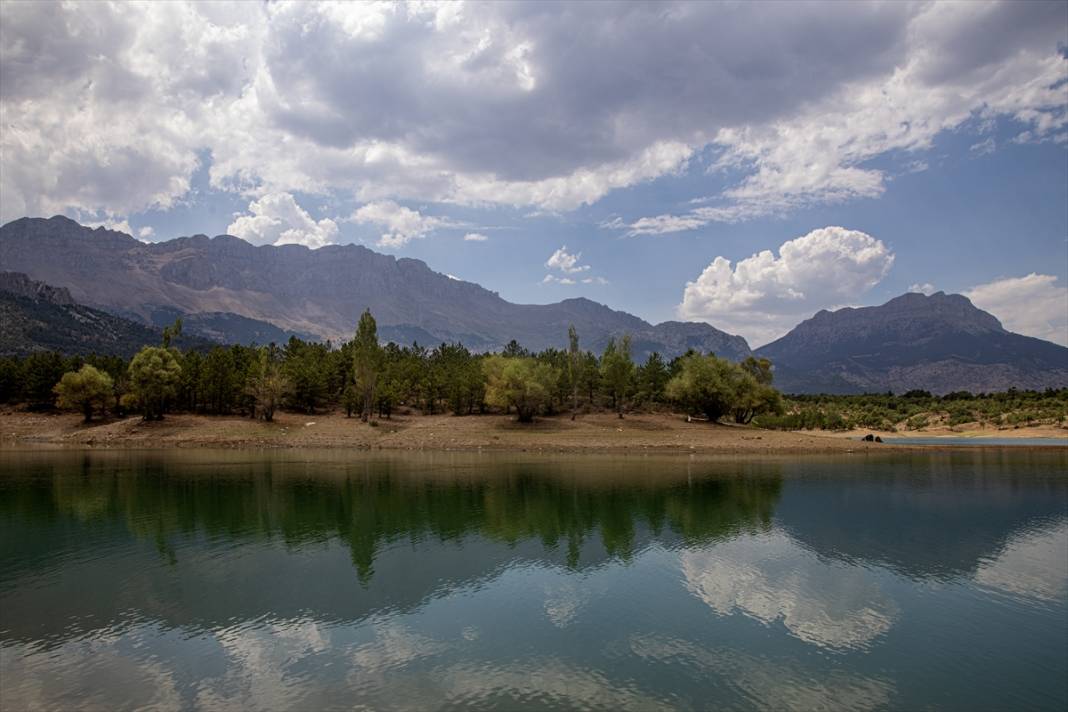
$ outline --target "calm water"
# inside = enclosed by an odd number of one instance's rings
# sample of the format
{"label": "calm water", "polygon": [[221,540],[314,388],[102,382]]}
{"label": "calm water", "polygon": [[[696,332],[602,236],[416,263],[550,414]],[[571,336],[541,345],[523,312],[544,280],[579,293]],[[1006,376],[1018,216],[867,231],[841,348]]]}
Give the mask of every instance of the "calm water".
{"label": "calm water", "polygon": [[1068,446],[1068,437],[1062,438],[1036,438],[956,437],[936,436],[938,437],[887,437],[883,439],[886,444],[954,446],[1021,447],[1047,446],[1062,447]]}
{"label": "calm water", "polygon": [[1068,452],[986,451],[771,461],[569,458],[443,454],[397,457],[288,453],[0,453],[0,707],[56,709],[430,709],[434,708],[773,709],[1066,709],[1068,699]]}

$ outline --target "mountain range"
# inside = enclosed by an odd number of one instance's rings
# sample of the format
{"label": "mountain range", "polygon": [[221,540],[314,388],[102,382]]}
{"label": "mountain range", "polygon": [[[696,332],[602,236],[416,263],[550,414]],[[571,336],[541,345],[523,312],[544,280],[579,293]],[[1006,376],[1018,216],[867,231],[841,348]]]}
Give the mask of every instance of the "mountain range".
{"label": "mountain range", "polygon": [[[48,219],[22,218],[0,227],[0,269],[25,273],[35,280],[67,288],[76,302],[151,324],[162,314],[212,315],[211,330],[200,331],[222,341],[247,341],[247,331],[273,326],[286,332],[336,340],[351,338],[360,314],[369,307],[378,321],[381,338],[406,343],[460,342],[475,350],[497,350],[513,339],[534,350],[563,345],[569,324],[575,324],[585,349],[602,350],[611,337],[630,334],[636,358],[653,351],[674,355],[692,348],[739,360],[751,352],[745,340],[702,323],[665,322],[656,326],[631,315],[582,298],[543,305],[513,304],[481,286],[432,271],[423,261],[382,255],[359,245],[335,245],[313,250],[298,245],[256,247],[236,237],[195,235],[159,243],[143,243],[128,235],[102,228],[90,229],[62,216]],[[200,328],[193,318],[185,322],[191,331]],[[238,331],[228,328],[227,320],[242,325]]]}
{"label": "mountain range", "polygon": [[[754,353],[742,337],[725,333],[706,323],[669,321],[654,325],[632,315],[583,298],[542,305],[515,304],[480,286],[433,271],[422,261],[380,254],[359,245],[333,245],[314,250],[301,246],[254,246],[236,237],[198,235],[145,244],[122,232],[85,227],[63,216],[20,219],[0,227],[0,270],[23,273],[0,281],[0,291],[7,291],[1,325],[6,333],[16,317],[25,326],[27,305],[32,301],[39,343],[43,313],[67,325],[74,309],[88,309],[97,319],[121,317],[135,328],[156,329],[182,316],[186,333],[224,343],[279,343],[294,334],[308,339],[350,339],[361,312],[369,307],[378,321],[380,338],[401,343],[460,342],[477,351],[500,349],[512,339],[533,350],[566,346],[568,325],[575,324],[585,349],[600,351],[610,338],[630,334],[636,360],[656,351],[669,358],[693,349],[738,360]],[[905,294],[880,306],[821,311],[778,340],[755,351],[775,364],[776,384],[786,392],[846,393],[922,389],[940,393],[956,390],[985,391],[1068,386],[1068,348],[1007,331],[994,316],[975,307],[965,296],[939,293],[933,295]],[[8,341],[30,338],[14,335]]]}

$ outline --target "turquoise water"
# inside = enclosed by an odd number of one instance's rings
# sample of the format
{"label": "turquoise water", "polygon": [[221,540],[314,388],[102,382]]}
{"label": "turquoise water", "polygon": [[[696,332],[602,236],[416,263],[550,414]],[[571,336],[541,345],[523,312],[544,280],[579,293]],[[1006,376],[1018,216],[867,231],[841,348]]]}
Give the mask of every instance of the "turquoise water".
{"label": "turquoise water", "polygon": [[966,452],[766,460],[501,456],[458,454],[388,456],[321,453],[0,453],[0,708],[21,709],[818,709],[1066,709],[1068,695],[1068,453],[976,449]]}

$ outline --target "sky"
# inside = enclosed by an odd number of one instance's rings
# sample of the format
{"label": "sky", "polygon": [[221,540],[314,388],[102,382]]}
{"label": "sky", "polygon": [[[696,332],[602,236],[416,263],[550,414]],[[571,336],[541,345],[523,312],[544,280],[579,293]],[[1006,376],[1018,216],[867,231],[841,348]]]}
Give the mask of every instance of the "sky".
{"label": "sky", "polygon": [[232,234],[258,245],[358,243],[482,285],[513,302],[544,303],[581,295],[651,320],[699,320],[744,336],[754,347],[771,341],[820,309],[878,304],[907,291],[963,293],[1015,331],[1068,345],[1068,2],[468,3],[52,3],[0,2],[0,220],[60,214],[153,241],[194,234]]}

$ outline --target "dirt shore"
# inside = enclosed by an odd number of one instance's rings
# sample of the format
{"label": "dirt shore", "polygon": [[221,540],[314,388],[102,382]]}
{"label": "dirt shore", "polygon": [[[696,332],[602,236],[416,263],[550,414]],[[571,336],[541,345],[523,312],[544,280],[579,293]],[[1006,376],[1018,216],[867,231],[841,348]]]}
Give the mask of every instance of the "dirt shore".
{"label": "dirt shore", "polygon": [[177,414],[149,424],[136,417],[97,421],[84,425],[76,414],[45,414],[9,411],[0,413],[0,447],[145,448],[335,448],[410,450],[498,450],[548,452],[655,452],[784,454],[857,452],[884,449],[887,445],[860,442],[834,435],[760,430],[750,427],[693,422],[668,414],[632,414],[621,420],[610,414],[586,414],[573,421],[566,416],[543,418],[524,426],[505,416],[406,415],[380,420],[376,427],[339,413],[308,415],[280,412],[271,424],[245,418]]}
{"label": "dirt shore", "polygon": [[621,420],[612,414],[583,415],[573,422],[566,416],[538,419],[534,424],[520,424],[506,416],[406,415],[380,420],[375,427],[337,413],[310,415],[279,413],[271,424],[240,417],[215,417],[179,414],[169,416],[160,422],[147,423],[136,417],[83,424],[76,414],[0,413],[0,446],[47,446],[141,448],[199,447],[204,448],[342,448],[418,450],[503,450],[565,452],[593,451],[598,452],[648,451],[734,453],[840,452],[871,448],[871,444],[805,434],[757,430],[753,428],[685,421],[682,417],[657,414],[633,414]]}
{"label": "dirt shore", "polygon": [[902,438],[924,438],[969,439],[981,444],[984,440],[995,439],[1029,439],[1036,438],[1059,439],[1068,447],[1068,428],[1055,425],[1043,425],[1012,427],[1002,427],[990,426],[978,423],[968,423],[957,427],[938,426],[915,430],[889,431],[859,429],[825,433],[829,437],[856,439],[871,434],[887,439]]}

